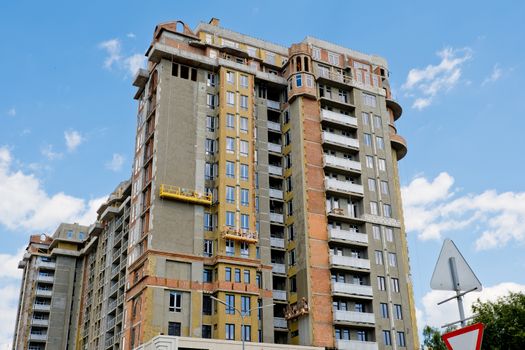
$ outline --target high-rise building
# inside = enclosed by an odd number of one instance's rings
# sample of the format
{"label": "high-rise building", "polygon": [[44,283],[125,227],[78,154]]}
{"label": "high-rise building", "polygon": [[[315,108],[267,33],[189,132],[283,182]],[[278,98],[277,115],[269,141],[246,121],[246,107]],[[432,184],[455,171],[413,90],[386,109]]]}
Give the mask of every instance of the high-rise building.
{"label": "high-rise building", "polygon": [[134,81],[138,110],[135,156],[132,177],[126,299],[122,347],[131,350],[161,335],[303,345],[342,349],[416,349],[418,342],[397,165],[407,152],[405,140],[397,134],[395,123],[403,111],[390,93],[388,65],[383,58],[354,51],[310,36],[299,43],[285,47],[221,28],[216,18],[207,23],[200,23],[194,31],[180,21],[158,24],[147,52],[148,69],[140,70]]}

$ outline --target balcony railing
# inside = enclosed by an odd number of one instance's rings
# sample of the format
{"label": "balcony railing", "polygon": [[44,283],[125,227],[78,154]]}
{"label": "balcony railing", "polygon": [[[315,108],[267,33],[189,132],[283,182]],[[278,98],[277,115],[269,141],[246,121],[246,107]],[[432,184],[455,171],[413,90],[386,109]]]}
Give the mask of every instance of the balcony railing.
{"label": "balcony railing", "polygon": [[42,296],[51,297],[52,295],[52,290],[40,289],[37,288],[36,291],[36,295],[38,296]]}
{"label": "balcony railing", "polygon": [[270,121],[268,121],[267,124],[268,129],[270,130],[279,131],[279,132],[281,131],[281,127],[279,123],[274,122]]}
{"label": "balcony railing", "polygon": [[324,166],[326,167],[330,167],[344,170],[349,171],[355,171],[360,172],[361,170],[361,163],[356,161],[351,160],[344,158],[339,157],[332,155],[324,154]]}
{"label": "balcony railing", "polygon": [[274,317],[274,328],[287,329],[287,322],[285,318],[279,317]]}
{"label": "balcony railing", "polygon": [[45,261],[37,260],[37,267],[40,267],[54,269],[56,266],[56,262],[49,262]]}
{"label": "balcony railing", "polygon": [[274,175],[281,176],[282,176],[283,172],[283,168],[281,166],[269,165],[268,164],[268,169],[269,173]]}
{"label": "balcony railing", "polygon": [[240,229],[236,229],[226,226],[221,231],[222,236],[224,239],[228,239],[245,242],[250,243],[257,243],[258,241],[258,233],[256,232],[250,232],[246,230]]}
{"label": "balcony railing", "polygon": [[38,311],[49,311],[51,307],[51,305],[49,304],[34,304],[33,306],[33,310]]}
{"label": "balcony railing", "polygon": [[334,133],[323,131],[322,138],[323,143],[328,143],[333,144],[344,147],[357,148],[359,148],[359,141],[356,139],[348,137],[349,136],[339,135]]}
{"label": "balcony railing", "polygon": [[378,346],[376,342],[361,341],[353,340],[343,340],[340,339],[336,340],[336,348],[342,350],[379,350]]}
{"label": "balcony railing", "polygon": [[361,269],[365,269],[369,270],[370,268],[370,260],[366,259],[337,255],[330,255],[330,264],[332,265],[344,267],[354,268]]}
{"label": "balcony railing", "polygon": [[270,238],[271,247],[282,248],[286,247],[285,246],[285,243],[283,238],[271,237]]}
{"label": "balcony railing", "polygon": [[34,333],[30,333],[29,338],[34,341],[43,341],[47,340],[47,333],[41,334]]}
{"label": "balcony railing", "polygon": [[334,178],[325,178],[325,185],[326,189],[338,192],[342,192],[346,194],[353,193],[363,195],[364,191],[363,186],[358,184],[354,184],[349,181],[344,181],[338,180]]}
{"label": "balcony railing", "polygon": [[351,322],[358,323],[375,324],[375,317],[374,313],[369,313],[352,311],[334,310],[334,320],[336,321]]}
{"label": "balcony railing", "polygon": [[337,282],[332,282],[332,291],[335,293],[345,294],[352,295],[361,296],[372,297],[373,295],[372,287],[370,286],[356,284]]}
{"label": "balcony railing", "polygon": [[267,100],[267,107],[272,109],[279,110],[280,110],[280,103],[279,101]]}
{"label": "balcony railing", "polygon": [[350,116],[335,112],[324,109],[321,109],[321,120],[327,121],[347,126],[357,127],[357,118],[352,116]]}
{"label": "balcony railing", "polygon": [[368,236],[367,234],[359,233],[354,231],[338,229],[339,228],[329,228],[329,235],[330,239],[341,240],[352,242],[362,243],[367,244],[368,242]]}
{"label": "balcony railing", "polygon": [[270,216],[270,221],[273,222],[280,223],[284,223],[284,218],[283,214],[279,213],[272,213],[271,211]]}
{"label": "balcony railing", "polygon": [[271,152],[277,153],[281,153],[282,151],[282,147],[281,145],[269,142],[268,145],[268,150]]}
{"label": "balcony railing", "polygon": [[54,276],[50,276],[42,275],[39,274],[37,277],[37,281],[48,282],[53,282],[54,280]]}
{"label": "balcony railing", "polygon": [[160,198],[170,199],[204,205],[211,205],[212,201],[212,194],[204,194],[196,192],[196,191],[175,186],[160,184]]}
{"label": "balcony railing", "polygon": [[350,85],[352,82],[352,77],[350,76],[335,72],[327,70],[321,69],[317,69],[317,73],[319,77],[322,77],[331,80],[337,81],[346,84]]}
{"label": "balcony railing", "polygon": [[286,268],[285,270],[285,265],[280,263],[272,263],[272,268],[274,273],[285,274]]}
{"label": "balcony railing", "polygon": [[31,320],[31,324],[37,326],[48,326],[49,324],[49,319],[40,319],[32,318]]}
{"label": "balcony railing", "polygon": [[269,190],[269,194],[270,198],[283,199],[283,191],[278,189],[274,189],[270,188]]}
{"label": "balcony railing", "polygon": [[287,300],[286,290],[273,290],[273,299],[280,300]]}

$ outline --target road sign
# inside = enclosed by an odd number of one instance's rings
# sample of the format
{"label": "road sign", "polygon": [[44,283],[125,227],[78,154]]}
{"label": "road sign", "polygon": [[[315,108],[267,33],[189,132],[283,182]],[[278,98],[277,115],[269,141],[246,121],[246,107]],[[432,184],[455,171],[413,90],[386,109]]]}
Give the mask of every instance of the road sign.
{"label": "road sign", "polygon": [[449,350],[480,350],[481,348],[484,325],[481,323],[477,323],[442,335],[442,339]]}
{"label": "road sign", "polygon": [[[437,290],[464,291],[478,289],[476,290],[481,291],[482,285],[468,264],[455,245],[451,240],[446,239],[443,244],[440,254],[433,273],[430,285],[432,289]],[[455,264],[456,274],[456,281],[453,275],[452,268],[452,264]]]}

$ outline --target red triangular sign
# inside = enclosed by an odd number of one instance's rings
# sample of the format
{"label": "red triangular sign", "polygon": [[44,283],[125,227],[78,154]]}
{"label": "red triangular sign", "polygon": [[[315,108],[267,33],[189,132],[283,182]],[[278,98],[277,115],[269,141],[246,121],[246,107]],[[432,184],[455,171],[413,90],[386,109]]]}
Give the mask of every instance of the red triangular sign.
{"label": "red triangular sign", "polygon": [[480,350],[482,341],[484,325],[481,323],[477,323],[442,335],[442,339],[449,350]]}

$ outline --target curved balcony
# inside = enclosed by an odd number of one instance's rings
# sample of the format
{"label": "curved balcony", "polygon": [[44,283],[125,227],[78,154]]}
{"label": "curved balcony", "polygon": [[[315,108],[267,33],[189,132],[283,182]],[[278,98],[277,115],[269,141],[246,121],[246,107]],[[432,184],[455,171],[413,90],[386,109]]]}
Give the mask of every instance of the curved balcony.
{"label": "curved balcony", "polygon": [[406,156],[408,150],[407,149],[407,144],[405,139],[401,136],[397,134],[390,134],[391,147],[396,151],[397,155],[397,160],[400,160]]}
{"label": "curved balcony", "polygon": [[394,100],[391,98],[387,98],[386,101],[386,106],[393,111],[394,116],[394,120],[395,120],[399,119],[402,113],[402,108],[399,103],[398,103]]}

